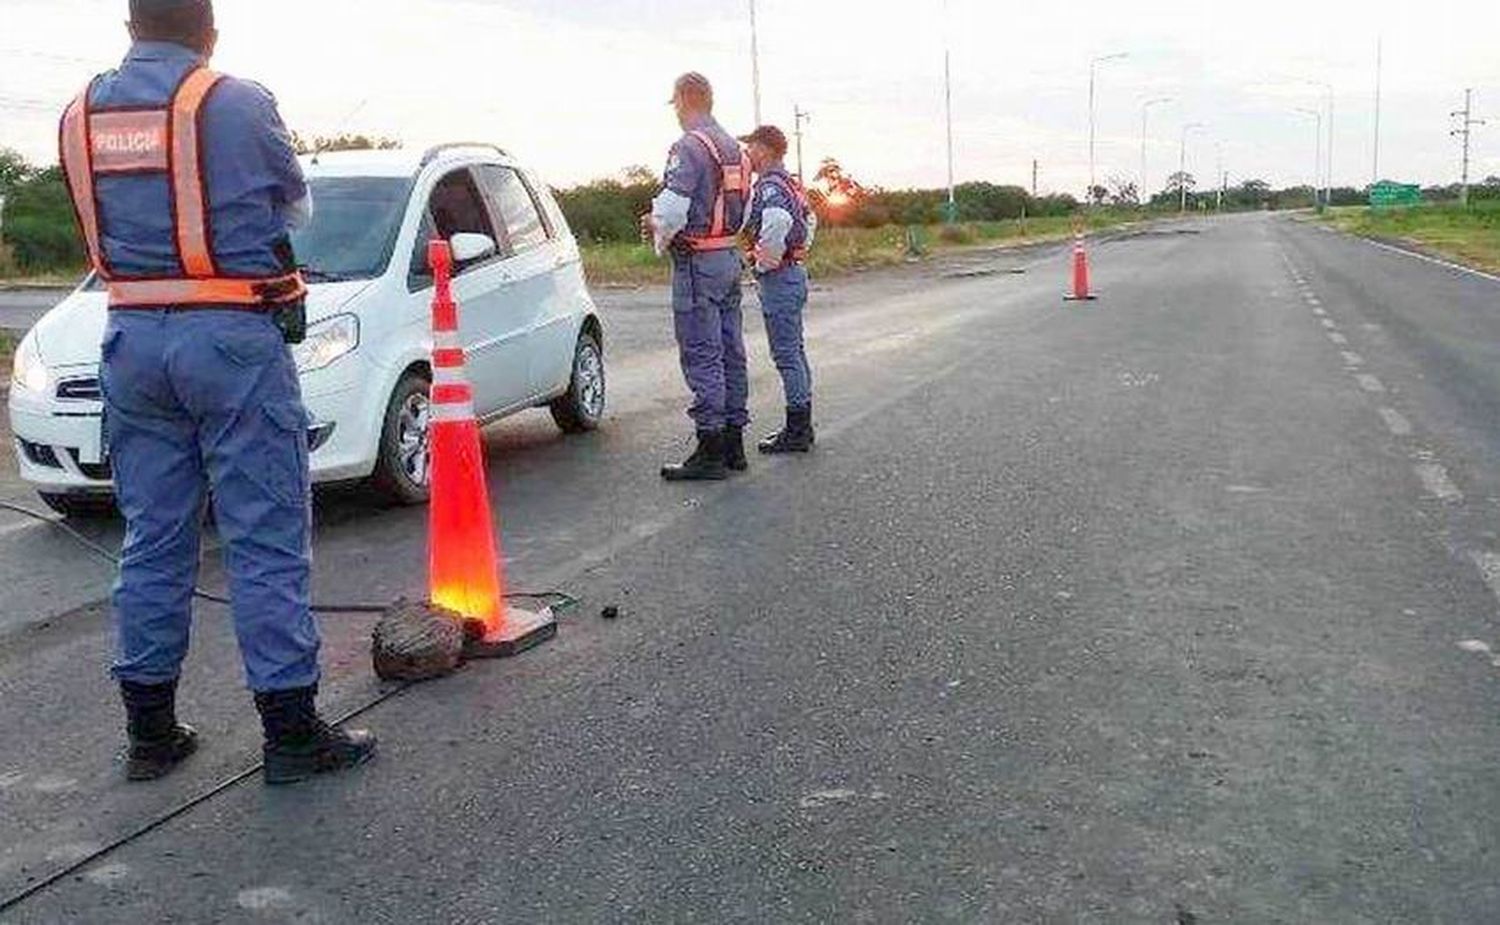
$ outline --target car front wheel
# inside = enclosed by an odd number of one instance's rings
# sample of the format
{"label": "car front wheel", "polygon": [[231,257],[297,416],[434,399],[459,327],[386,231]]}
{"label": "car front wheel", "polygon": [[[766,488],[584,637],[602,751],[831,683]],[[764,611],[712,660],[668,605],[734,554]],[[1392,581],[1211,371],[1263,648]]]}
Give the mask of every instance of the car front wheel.
{"label": "car front wheel", "polygon": [[568,390],[550,403],[549,408],[558,427],[566,433],[581,433],[597,429],[603,416],[606,402],[606,380],[602,349],[596,336],[585,330],[579,337],[576,347]]}
{"label": "car front wheel", "polygon": [[422,371],[408,371],[398,382],[391,396],[384,419],[376,466],[372,481],[376,489],[393,502],[404,505],[418,505],[428,502],[430,488],[429,443],[430,380]]}

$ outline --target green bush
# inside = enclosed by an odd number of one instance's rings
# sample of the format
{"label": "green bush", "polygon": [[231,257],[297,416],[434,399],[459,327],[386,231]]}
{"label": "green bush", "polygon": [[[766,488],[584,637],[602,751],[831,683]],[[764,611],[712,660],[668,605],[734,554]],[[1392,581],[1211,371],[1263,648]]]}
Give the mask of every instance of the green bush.
{"label": "green bush", "polygon": [[7,196],[3,224],[3,239],[21,272],[33,273],[75,268],[85,263],[85,251],[76,226],[69,194],[59,168],[35,172],[14,185]]}

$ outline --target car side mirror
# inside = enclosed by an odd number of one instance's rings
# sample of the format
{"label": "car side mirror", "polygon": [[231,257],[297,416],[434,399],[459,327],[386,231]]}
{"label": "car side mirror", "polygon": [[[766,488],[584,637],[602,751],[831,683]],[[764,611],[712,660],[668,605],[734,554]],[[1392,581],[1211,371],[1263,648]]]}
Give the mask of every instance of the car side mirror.
{"label": "car side mirror", "polygon": [[498,253],[498,246],[495,240],[488,235],[476,233],[458,233],[451,236],[450,243],[455,263],[460,266],[491,257]]}

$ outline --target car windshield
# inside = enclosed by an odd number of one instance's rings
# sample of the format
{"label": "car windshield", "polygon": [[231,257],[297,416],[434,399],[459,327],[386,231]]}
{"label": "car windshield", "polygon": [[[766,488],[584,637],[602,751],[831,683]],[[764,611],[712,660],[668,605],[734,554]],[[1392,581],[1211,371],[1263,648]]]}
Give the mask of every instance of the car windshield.
{"label": "car windshield", "polygon": [[380,275],[388,264],[408,198],[412,181],[402,178],[368,177],[327,177],[310,179],[309,183],[314,205],[314,215],[311,224],[293,234],[294,251],[310,283],[371,278]]}

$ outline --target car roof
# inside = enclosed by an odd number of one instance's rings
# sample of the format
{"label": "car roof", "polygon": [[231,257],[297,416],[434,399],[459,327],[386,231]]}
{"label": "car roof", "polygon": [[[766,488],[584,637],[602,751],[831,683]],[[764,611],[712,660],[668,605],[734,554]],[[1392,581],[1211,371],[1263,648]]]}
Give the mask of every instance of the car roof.
{"label": "car roof", "polygon": [[515,167],[508,153],[496,146],[479,143],[453,143],[425,149],[413,148],[327,152],[316,155],[304,155],[299,159],[307,177],[413,177],[429,164],[440,163],[457,165],[484,162],[498,162]]}

